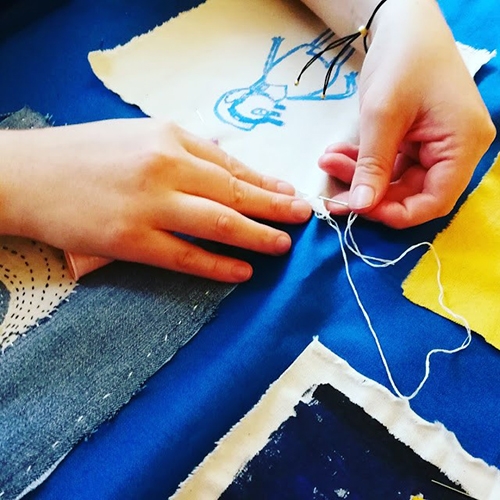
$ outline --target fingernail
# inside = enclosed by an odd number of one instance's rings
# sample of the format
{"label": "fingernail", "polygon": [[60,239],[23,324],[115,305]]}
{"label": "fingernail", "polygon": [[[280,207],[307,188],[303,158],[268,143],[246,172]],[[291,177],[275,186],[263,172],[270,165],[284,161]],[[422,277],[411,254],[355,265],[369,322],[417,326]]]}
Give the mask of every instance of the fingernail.
{"label": "fingernail", "polygon": [[296,219],[296,220],[303,221],[309,218],[311,214],[311,206],[306,200],[297,199],[292,202],[291,206],[291,210],[292,214]]}
{"label": "fingernail", "polygon": [[358,185],[351,194],[349,200],[349,207],[352,209],[362,209],[370,207],[373,203],[375,197],[375,193],[374,189],[370,186],[364,185]]}
{"label": "fingernail", "polygon": [[275,246],[276,253],[281,254],[287,253],[290,248],[291,244],[291,240],[289,236],[283,234],[278,237],[276,241]]}
{"label": "fingernail", "polygon": [[240,264],[238,264],[234,266],[232,270],[232,274],[236,281],[239,282],[247,281],[251,276],[252,274],[252,268],[248,265]]}

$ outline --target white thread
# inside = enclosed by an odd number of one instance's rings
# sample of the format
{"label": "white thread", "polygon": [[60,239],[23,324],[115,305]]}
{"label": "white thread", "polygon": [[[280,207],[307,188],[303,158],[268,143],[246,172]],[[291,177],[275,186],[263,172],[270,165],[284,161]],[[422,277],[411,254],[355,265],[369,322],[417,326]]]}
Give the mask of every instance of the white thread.
{"label": "white thread", "polygon": [[108,393],[103,397],[103,401],[104,400],[110,397],[111,395],[112,394]]}
{"label": "white thread", "polygon": [[169,337],[168,333],[167,333],[164,338],[164,342],[167,342],[168,341],[168,337]]}
{"label": "white thread", "polygon": [[192,309],[194,313],[194,310],[195,312],[198,307],[198,304],[195,304]]}
{"label": "white thread", "polygon": [[57,448],[60,443],[60,441],[57,441],[53,443],[52,446],[53,449]]}
{"label": "white thread", "polygon": [[31,471],[32,467],[32,465],[29,465],[26,471],[26,473],[29,473]]}
{"label": "white thread", "polygon": [[83,414],[82,416],[81,416],[77,419],[77,423],[80,423],[84,418]]}
{"label": "white thread", "polygon": [[128,376],[128,379],[133,375],[133,371],[131,371]]}
{"label": "white thread", "polygon": [[[364,255],[360,250],[352,234],[352,226],[357,217],[353,212],[349,214],[343,236],[339,224],[325,211],[321,212],[316,211],[316,215],[319,219],[324,220],[335,230],[339,238],[340,248],[344,261],[347,278],[362,314],[373,337],[390,383],[397,396],[408,401],[414,398],[420,391],[430,376],[430,358],[435,353],[454,354],[467,348],[473,339],[468,321],[462,316],[456,313],[444,304],[444,290],[441,280],[441,262],[432,242],[422,242],[411,246],[403,252],[400,256],[393,260],[386,259]],[[459,347],[452,349],[435,348],[428,352],[425,359],[425,374],[415,390],[408,396],[403,395],[398,388],[394,380],[379,339],[373,327],[368,313],[362,303],[350,273],[347,254],[345,248],[346,247],[366,264],[374,268],[388,267],[397,263],[414,250],[425,245],[430,248],[435,258],[437,266],[437,282],[439,290],[438,301],[442,309],[464,326],[467,336]]]}
{"label": "white thread", "polygon": [[151,357],[152,353],[153,352],[151,352],[147,354],[147,358]]}

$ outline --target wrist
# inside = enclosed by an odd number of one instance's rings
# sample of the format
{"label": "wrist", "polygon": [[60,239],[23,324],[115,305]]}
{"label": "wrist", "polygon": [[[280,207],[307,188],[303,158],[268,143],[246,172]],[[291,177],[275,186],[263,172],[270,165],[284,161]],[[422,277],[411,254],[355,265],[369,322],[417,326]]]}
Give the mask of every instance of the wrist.
{"label": "wrist", "polygon": [[375,16],[368,37],[368,46],[370,46],[378,33],[393,34],[403,39],[412,39],[415,43],[422,37],[424,32],[426,38],[431,38],[436,33],[450,32],[449,28],[442,14],[439,6],[436,0],[387,0]]}
{"label": "wrist", "polygon": [[15,188],[14,184],[15,174],[15,152],[17,131],[3,130],[0,133],[0,149],[1,153],[0,162],[0,234],[9,235],[18,235],[14,228],[15,224],[13,220],[12,196],[12,192]]}
{"label": "wrist", "polygon": [[31,237],[32,235],[29,229],[29,206],[32,196],[29,191],[29,186],[36,182],[30,172],[34,170],[36,160],[30,161],[32,154],[32,144],[29,136],[35,132],[29,131],[7,130],[0,130],[0,149],[1,153],[0,162],[0,234],[15,236]]}

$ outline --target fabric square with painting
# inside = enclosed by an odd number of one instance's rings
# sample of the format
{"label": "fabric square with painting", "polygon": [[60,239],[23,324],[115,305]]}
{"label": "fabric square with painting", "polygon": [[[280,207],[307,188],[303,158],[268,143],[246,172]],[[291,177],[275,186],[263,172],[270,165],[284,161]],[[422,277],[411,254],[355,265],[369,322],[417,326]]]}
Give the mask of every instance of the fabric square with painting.
{"label": "fabric square with painting", "polygon": [[269,389],[254,408],[221,440],[217,446],[180,486],[172,500],[197,499],[335,499],[400,498],[405,500],[428,499],[454,499],[465,494],[475,498],[493,500],[500,491],[500,471],[469,455],[461,446],[454,435],[438,423],[427,422],[412,411],[407,401],[397,398],[382,386],[362,376],[316,339],[309,346]]}

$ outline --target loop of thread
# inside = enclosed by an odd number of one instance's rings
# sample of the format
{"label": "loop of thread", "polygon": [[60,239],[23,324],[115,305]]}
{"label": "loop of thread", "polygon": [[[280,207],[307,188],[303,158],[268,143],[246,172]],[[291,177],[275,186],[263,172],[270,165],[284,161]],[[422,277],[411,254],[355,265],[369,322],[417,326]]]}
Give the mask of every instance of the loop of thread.
{"label": "loop of thread", "polygon": [[[444,288],[441,281],[441,261],[432,243],[426,241],[410,246],[395,259],[391,260],[366,255],[361,252],[353,236],[352,227],[358,215],[352,212],[348,215],[346,227],[343,235],[339,224],[328,213],[315,212],[318,218],[327,222],[337,233],[339,240],[340,248],[344,262],[347,278],[362,314],[373,337],[390,383],[393,390],[398,397],[408,401],[414,398],[420,391],[430,376],[430,357],[437,353],[454,354],[467,348],[473,339],[468,321],[462,316],[451,310],[444,302]],[[453,349],[435,348],[428,352],[425,359],[425,372],[424,376],[414,391],[408,396],[402,394],[395,382],[377,334],[374,329],[369,315],[364,306],[351,276],[346,248],[368,265],[374,268],[388,267],[396,264],[412,251],[426,245],[433,253],[437,266],[437,283],[439,290],[438,301],[442,309],[452,317],[465,328],[467,335],[461,345]]]}

